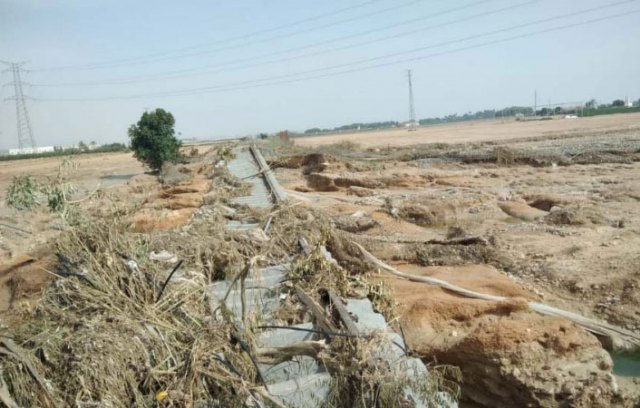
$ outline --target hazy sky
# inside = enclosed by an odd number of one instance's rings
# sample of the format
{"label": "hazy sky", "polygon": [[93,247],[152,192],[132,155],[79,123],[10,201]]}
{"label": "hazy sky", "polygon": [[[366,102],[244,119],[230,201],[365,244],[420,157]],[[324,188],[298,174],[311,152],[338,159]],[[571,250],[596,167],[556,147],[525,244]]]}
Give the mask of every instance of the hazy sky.
{"label": "hazy sky", "polygon": [[[28,102],[37,145],[67,144],[81,141],[126,142],[128,128],[146,108],[164,107],[175,115],[182,137],[211,138],[318,127],[330,127],[355,122],[408,119],[406,69],[413,69],[417,117],[421,118],[514,105],[532,105],[535,88],[539,104],[580,101],[592,98],[608,102],[617,98],[640,98],[640,13],[640,0],[622,2],[613,0],[491,0],[432,1],[428,0],[216,0],[174,1],[76,0],[0,0],[0,60],[28,61],[25,94],[37,99]],[[16,147],[15,105],[4,99],[13,95],[11,86],[0,88],[0,148]],[[526,34],[613,16],[621,16],[530,36]],[[8,73],[0,73],[1,83],[12,81]]]}

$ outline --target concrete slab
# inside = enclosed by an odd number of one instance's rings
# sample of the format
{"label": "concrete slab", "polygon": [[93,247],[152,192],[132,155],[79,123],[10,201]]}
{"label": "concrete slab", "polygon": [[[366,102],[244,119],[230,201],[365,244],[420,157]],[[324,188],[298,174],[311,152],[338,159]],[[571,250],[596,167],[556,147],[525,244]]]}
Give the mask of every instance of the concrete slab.
{"label": "concrete slab", "polygon": [[327,373],[317,373],[305,377],[282,382],[269,386],[269,390],[273,396],[279,399],[285,404],[293,408],[319,408],[323,406],[330,392],[331,376]]}

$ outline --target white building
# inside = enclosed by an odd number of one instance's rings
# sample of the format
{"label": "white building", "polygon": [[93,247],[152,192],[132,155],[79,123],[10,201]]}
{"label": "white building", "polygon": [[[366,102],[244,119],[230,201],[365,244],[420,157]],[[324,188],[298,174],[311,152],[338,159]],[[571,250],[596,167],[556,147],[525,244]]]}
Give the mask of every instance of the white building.
{"label": "white building", "polygon": [[633,103],[630,98],[630,97],[627,96],[625,103],[625,107],[633,107]]}
{"label": "white building", "polygon": [[9,155],[19,155],[36,154],[54,152],[54,147],[52,146],[46,146],[42,147],[15,149],[9,149],[9,152],[8,150]]}

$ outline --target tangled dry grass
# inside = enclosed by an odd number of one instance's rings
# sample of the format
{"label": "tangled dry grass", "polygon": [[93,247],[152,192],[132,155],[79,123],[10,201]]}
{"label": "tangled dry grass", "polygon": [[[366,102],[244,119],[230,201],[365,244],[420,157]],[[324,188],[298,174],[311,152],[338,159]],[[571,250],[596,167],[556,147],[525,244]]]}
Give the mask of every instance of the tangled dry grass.
{"label": "tangled dry grass", "polygon": [[[211,320],[207,307],[206,278],[203,273],[190,270],[176,275],[168,282],[168,272],[148,260],[149,239],[135,234],[129,234],[116,223],[103,222],[92,225],[86,229],[74,229],[60,238],[58,250],[62,256],[57,270],[51,272],[61,276],[48,291],[32,318],[16,331],[14,339],[28,351],[33,363],[47,380],[47,387],[55,406],[152,406],[158,393],[169,390],[167,406],[187,406],[214,400],[225,406],[241,406],[251,394],[247,381],[255,377],[254,369],[244,353],[231,342],[233,326],[230,322]],[[38,391],[22,364],[4,360],[3,364],[5,377],[11,393],[21,406],[51,406],[43,390]]]}
{"label": "tangled dry grass", "polygon": [[[210,308],[208,288],[212,281],[238,277],[250,262],[273,265],[291,260],[290,289],[296,284],[320,303],[323,291],[330,290],[342,296],[370,297],[388,313],[392,313],[392,304],[384,288],[368,286],[363,276],[367,269],[348,240],[331,226],[330,220],[320,212],[288,204],[267,211],[235,206],[233,213],[229,211],[230,199],[240,187],[225,171],[214,174],[213,199],[185,225],[177,229],[143,233],[134,232],[127,221],[133,210],[121,208],[96,216],[74,212],[68,221],[69,229],[61,234],[56,244],[58,263],[49,273],[57,276],[36,309],[4,334],[15,347],[0,343],[0,401],[9,407],[150,407],[226,407],[257,406],[259,399],[268,405],[281,406],[267,396],[258,376],[252,352],[255,348],[253,337],[258,328],[248,324],[240,330],[237,320],[224,310],[216,315]],[[318,360],[331,369],[333,378],[330,406],[371,406],[400,407],[407,403],[398,396],[409,386],[433,400],[444,390],[456,395],[457,390],[436,367],[426,374],[399,376],[382,359],[374,357],[381,341],[378,336],[332,339],[330,350],[318,356]],[[270,226],[268,237],[250,232],[225,230],[224,226],[230,219]],[[281,315],[290,314],[285,323],[293,323],[303,318],[304,308],[290,296],[281,306]],[[171,265],[151,260],[150,252],[167,249],[181,260],[177,265]],[[300,237],[308,241],[311,251],[300,255]],[[326,245],[339,263],[328,261],[321,250]]]}

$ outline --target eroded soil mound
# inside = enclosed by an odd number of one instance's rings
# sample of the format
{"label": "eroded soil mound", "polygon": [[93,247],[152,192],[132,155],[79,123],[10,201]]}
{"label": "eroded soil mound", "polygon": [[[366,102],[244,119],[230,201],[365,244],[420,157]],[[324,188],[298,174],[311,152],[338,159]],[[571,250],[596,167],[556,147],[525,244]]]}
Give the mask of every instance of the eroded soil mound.
{"label": "eroded soil mound", "polygon": [[52,270],[55,263],[55,257],[52,255],[46,255],[40,253],[33,256],[22,256],[17,258],[11,262],[0,266],[0,314],[11,311],[19,311],[30,307],[40,296],[49,283],[53,278]]}
{"label": "eroded soil mound", "polygon": [[526,221],[534,221],[540,219],[546,215],[547,215],[547,212],[534,207],[530,206],[525,203],[516,201],[502,201],[497,204],[503,212],[513,217]]}
{"label": "eroded soil mound", "polygon": [[435,357],[439,363],[452,364],[460,367],[463,375],[462,395],[466,402],[488,407],[538,406],[549,407],[574,406],[578,407],[609,406],[624,402],[617,392],[617,386],[611,373],[612,365],[611,359],[595,337],[582,329],[562,319],[540,316],[528,310],[526,300],[537,298],[491,267],[475,265],[456,267],[419,267],[405,264],[398,269],[415,274],[440,278],[466,288],[486,293],[511,297],[507,302],[493,302],[459,297],[440,288],[384,276],[399,303],[400,321],[408,346],[427,358]]}
{"label": "eroded soil mound", "polygon": [[167,165],[163,166],[163,185],[158,193],[148,198],[140,210],[130,219],[135,232],[152,232],[150,231],[172,229],[183,225],[189,220],[196,210],[204,204],[204,197],[211,189],[211,181],[208,175],[213,167],[201,164],[181,165],[177,171],[178,166]]}
{"label": "eroded soil mound", "polygon": [[320,153],[313,153],[309,154],[274,158],[267,160],[271,168],[279,168],[302,169],[303,174],[319,173],[331,168],[337,168],[341,167],[339,161],[335,158],[333,156]]}
{"label": "eroded soil mound", "polygon": [[381,175],[366,175],[351,173],[343,173],[339,174],[324,172],[322,173],[310,173],[306,175],[307,185],[310,189],[317,191],[336,191],[347,190],[354,187],[368,189],[372,190],[386,188],[399,188],[424,187],[428,181],[427,177],[405,174],[394,174],[389,176]]}

